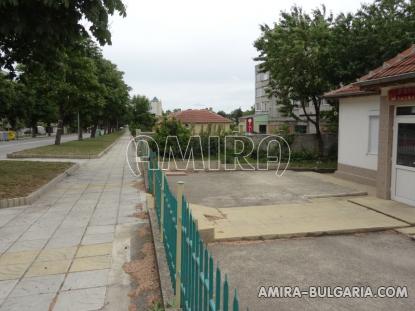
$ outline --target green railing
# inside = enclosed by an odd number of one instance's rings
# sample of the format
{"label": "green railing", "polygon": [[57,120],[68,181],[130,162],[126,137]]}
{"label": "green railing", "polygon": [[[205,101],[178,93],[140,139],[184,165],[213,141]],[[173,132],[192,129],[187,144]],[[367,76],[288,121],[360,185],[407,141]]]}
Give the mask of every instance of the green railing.
{"label": "green railing", "polygon": [[176,305],[187,311],[239,311],[239,302],[236,288],[233,295],[231,310],[229,305],[230,301],[229,286],[226,274],[222,282],[222,274],[220,268],[214,265],[214,260],[207,247],[201,238],[187,201],[182,191],[182,185],[178,184],[178,197],[174,196],[169,187],[166,176],[158,166],[158,162],[155,154],[151,152],[148,176],[148,189],[154,196],[156,212],[160,228],[161,236],[165,250],[172,284],[176,299]]}

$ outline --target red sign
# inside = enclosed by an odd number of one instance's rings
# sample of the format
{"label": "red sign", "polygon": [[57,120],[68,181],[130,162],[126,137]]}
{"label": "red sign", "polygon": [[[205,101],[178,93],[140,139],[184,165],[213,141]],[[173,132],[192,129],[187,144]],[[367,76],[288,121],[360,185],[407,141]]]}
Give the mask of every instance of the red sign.
{"label": "red sign", "polygon": [[389,100],[392,101],[402,101],[415,100],[415,87],[407,87],[405,88],[401,88],[393,89],[389,91]]}
{"label": "red sign", "polygon": [[254,119],[252,117],[248,117],[246,120],[246,131],[249,133],[253,133],[254,127]]}

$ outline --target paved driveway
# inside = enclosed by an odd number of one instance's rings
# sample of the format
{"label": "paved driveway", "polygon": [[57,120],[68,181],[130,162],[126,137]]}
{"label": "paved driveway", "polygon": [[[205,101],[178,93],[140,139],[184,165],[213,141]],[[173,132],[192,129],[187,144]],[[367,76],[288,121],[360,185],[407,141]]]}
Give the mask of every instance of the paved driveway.
{"label": "paved driveway", "polygon": [[102,158],[85,162],[78,171],[58,184],[55,189],[42,197],[34,205],[0,210],[0,311],[7,311],[84,310],[127,310],[129,302],[128,293],[130,289],[129,276],[122,271],[122,264],[130,259],[132,238],[137,229],[145,221],[132,217],[136,210],[136,205],[144,200],[144,193],[139,194],[133,186],[136,179],[131,176],[125,163],[125,148],[128,140],[128,136],[123,136],[107,155]]}
{"label": "paved driveway", "polygon": [[[240,305],[249,307],[250,311],[296,311],[300,310],[315,311],[391,311],[413,311],[415,304],[415,242],[408,237],[392,232],[290,239],[267,241],[215,244],[210,246],[215,258],[220,264],[223,273],[227,273],[231,287],[237,287],[240,300]],[[299,286],[302,290],[313,286],[369,286],[375,290],[380,286],[407,286],[408,298],[318,298],[312,299],[306,296],[302,298],[257,298],[260,286]]]}

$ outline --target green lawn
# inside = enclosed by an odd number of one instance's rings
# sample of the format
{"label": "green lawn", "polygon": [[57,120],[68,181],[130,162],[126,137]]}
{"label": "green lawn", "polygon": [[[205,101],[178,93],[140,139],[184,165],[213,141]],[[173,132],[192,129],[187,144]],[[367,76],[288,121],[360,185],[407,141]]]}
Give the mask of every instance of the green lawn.
{"label": "green lawn", "polygon": [[113,133],[103,136],[99,136],[94,139],[85,139],[81,141],[72,141],[63,143],[60,145],[50,145],[29,149],[28,149],[13,153],[13,155],[24,156],[52,157],[55,156],[60,157],[83,156],[96,156],[111,144],[125,132],[121,131],[119,132]]}
{"label": "green lawn", "polygon": [[0,162],[0,199],[20,197],[26,196],[39,188],[55,177],[60,174],[73,165],[73,163],[65,162],[49,162],[27,161],[10,161],[4,160]]}

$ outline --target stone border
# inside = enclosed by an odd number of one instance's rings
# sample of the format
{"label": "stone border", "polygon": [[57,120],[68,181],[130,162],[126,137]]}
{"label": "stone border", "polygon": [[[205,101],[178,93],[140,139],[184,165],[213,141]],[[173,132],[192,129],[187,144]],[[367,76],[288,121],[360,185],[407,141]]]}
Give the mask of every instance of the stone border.
{"label": "stone border", "polygon": [[156,213],[154,207],[154,200],[151,194],[146,193],[147,198],[146,201],[149,218],[149,222],[153,236],[153,240],[156,258],[156,262],[159,274],[160,286],[162,297],[164,309],[166,311],[177,311],[182,309],[176,308],[172,305],[175,297],[173,288],[171,284],[171,280],[164,247],[163,243],[160,240],[160,231],[158,225]]}
{"label": "stone border", "polygon": [[97,155],[90,154],[88,155],[74,155],[70,156],[66,155],[42,155],[44,156],[36,155],[22,155],[15,153],[13,153],[7,154],[7,158],[17,159],[32,158],[60,159],[96,159],[100,158],[110,150],[118,141],[122,136],[122,135],[119,137],[107,147]]}
{"label": "stone border", "polygon": [[29,205],[36,201],[40,196],[47,192],[68,175],[70,175],[77,170],[81,166],[77,163],[72,163],[74,164],[62,173],[57,176],[44,185],[27,196],[23,197],[14,198],[8,199],[0,199],[0,208],[4,208],[13,207],[24,205]]}

